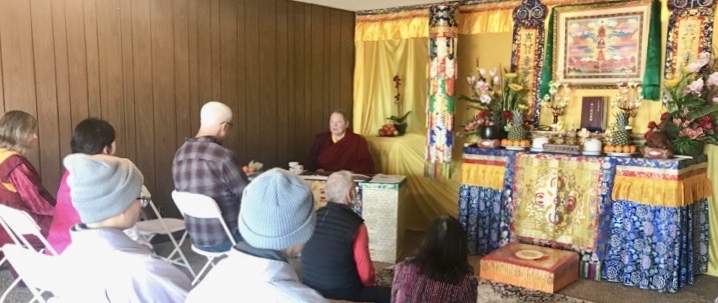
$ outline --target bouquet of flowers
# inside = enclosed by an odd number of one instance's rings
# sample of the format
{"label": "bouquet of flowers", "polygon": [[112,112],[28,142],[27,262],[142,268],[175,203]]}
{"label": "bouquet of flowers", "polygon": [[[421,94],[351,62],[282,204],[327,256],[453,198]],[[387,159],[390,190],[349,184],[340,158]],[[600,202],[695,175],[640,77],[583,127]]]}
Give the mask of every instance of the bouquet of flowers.
{"label": "bouquet of flowers", "polygon": [[476,134],[481,127],[496,127],[510,131],[515,128],[517,136],[526,136],[519,129],[526,131],[523,119],[523,112],[526,108],[525,99],[528,90],[524,84],[523,78],[516,73],[508,72],[499,73],[495,67],[487,72],[484,68],[477,68],[477,75],[467,76],[467,81],[471,89],[471,96],[460,95],[459,99],[470,103],[468,107],[478,110],[477,114],[461,125],[462,130],[456,133],[461,138]]}
{"label": "bouquet of flowers", "polygon": [[706,143],[713,144],[718,144],[718,122],[712,117],[718,110],[718,66],[712,56],[705,52],[700,54],[698,60],[689,64],[679,77],[666,80],[664,86],[664,103],[667,111],[662,114],[659,123],[652,121],[648,124],[649,131],[643,136],[649,137],[651,132],[663,132],[673,148],[675,154],[694,156],[703,154],[703,148]]}

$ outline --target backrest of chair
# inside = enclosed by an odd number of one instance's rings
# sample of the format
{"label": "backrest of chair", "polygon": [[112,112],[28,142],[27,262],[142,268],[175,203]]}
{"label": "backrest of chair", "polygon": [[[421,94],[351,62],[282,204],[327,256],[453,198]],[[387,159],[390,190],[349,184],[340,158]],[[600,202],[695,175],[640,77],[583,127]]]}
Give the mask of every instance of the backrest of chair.
{"label": "backrest of chair", "polygon": [[42,234],[41,229],[32,217],[25,211],[13,208],[6,205],[0,204],[0,225],[6,230],[14,242],[18,244],[22,244],[28,247],[33,247],[24,235],[32,235],[39,239],[44,246],[54,255],[58,255],[57,254],[53,247],[48,243],[46,239]]}
{"label": "backrest of chair", "polygon": [[173,199],[178,208],[183,215],[188,215],[195,218],[204,218],[208,219],[213,218],[222,218],[221,211],[213,198],[204,195],[185,192],[173,191],[172,196]]}
{"label": "backrest of chair", "polygon": [[24,211],[10,207],[6,205],[0,204],[0,217],[16,235],[23,235],[27,234],[36,235],[41,235],[40,228],[31,216]]}
{"label": "backrest of chair", "polygon": [[185,216],[190,216],[195,218],[212,219],[218,219],[223,227],[226,234],[229,237],[233,244],[236,244],[234,239],[222,216],[221,210],[214,199],[205,195],[176,191],[176,190],[172,192],[172,197],[180,212]]}
{"label": "backrest of chair", "polygon": [[27,285],[47,291],[55,291],[59,289],[60,285],[64,279],[59,273],[67,272],[59,269],[60,263],[56,256],[49,256],[15,244],[5,244],[2,249],[8,261],[16,271],[18,275]]}

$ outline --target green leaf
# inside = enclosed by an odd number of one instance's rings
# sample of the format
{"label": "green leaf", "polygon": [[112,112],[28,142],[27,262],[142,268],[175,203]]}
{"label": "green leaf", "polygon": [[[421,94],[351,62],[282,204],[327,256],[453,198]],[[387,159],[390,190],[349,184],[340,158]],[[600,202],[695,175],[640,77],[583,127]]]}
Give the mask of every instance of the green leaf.
{"label": "green leaf", "polygon": [[714,104],[706,107],[698,108],[688,113],[687,118],[690,119],[695,119],[699,117],[706,116],[710,115],[716,112],[718,112],[718,104]]}

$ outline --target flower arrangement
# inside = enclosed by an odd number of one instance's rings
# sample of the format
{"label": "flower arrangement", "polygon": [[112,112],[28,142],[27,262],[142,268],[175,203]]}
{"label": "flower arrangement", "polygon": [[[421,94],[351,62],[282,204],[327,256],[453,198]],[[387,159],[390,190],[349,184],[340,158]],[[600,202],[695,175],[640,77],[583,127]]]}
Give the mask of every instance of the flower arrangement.
{"label": "flower arrangement", "polygon": [[401,81],[402,81],[398,74],[392,78],[396,92],[395,96],[393,101],[397,108],[397,115],[393,115],[385,119],[392,121],[392,123],[383,125],[379,132],[379,136],[397,136],[404,135],[406,131],[408,125],[406,120],[411,112],[411,110],[401,116],[402,108],[401,95],[400,91]]}
{"label": "flower arrangement", "polygon": [[477,74],[467,77],[467,81],[471,89],[471,96],[461,95],[459,99],[470,103],[467,107],[478,110],[476,115],[467,120],[465,124],[461,125],[462,129],[456,134],[461,138],[477,134],[478,130],[482,127],[490,127],[494,126],[502,129],[506,128],[507,130],[520,119],[522,128],[527,124],[523,124],[523,113],[527,108],[525,104],[525,100],[528,90],[524,84],[523,78],[516,73],[505,71],[501,73],[494,67],[487,72],[485,68],[477,68]]}
{"label": "flower arrangement", "polygon": [[703,153],[703,148],[706,143],[713,144],[718,144],[718,122],[711,116],[718,111],[718,65],[712,56],[705,52],[700,54],[698,60],[687,65],[679,77],[666,80],[664,86],[664,103],[667,111],[662,114],[658,123],[651,121],[648,125],[649,130],[644,136],[648,138],[651,132],[662,132],[672,147],[675,154],[694,156]]}

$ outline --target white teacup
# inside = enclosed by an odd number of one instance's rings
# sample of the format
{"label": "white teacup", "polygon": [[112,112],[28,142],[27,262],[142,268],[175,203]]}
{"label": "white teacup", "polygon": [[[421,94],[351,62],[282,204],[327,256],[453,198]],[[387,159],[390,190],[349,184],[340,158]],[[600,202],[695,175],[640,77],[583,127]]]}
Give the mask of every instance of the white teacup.
{"label": "white teacup", "polygon": [[532,142],[532,148],[535,149],[543,149],[543,145],[549,142],[548,138],[542,137],[536,137],[538,138],[534,138]]}
{"label": "white teacup", "polygon": [[288,166],[290,169],[295,166],[300,164],[298,163],[300,162],[289,162]]}
{"label": "white teacup", "polygon": [[298,175],[304,172],[304,168],[303,165],[298,164],[293,166],[290,169],[290,171]]}

